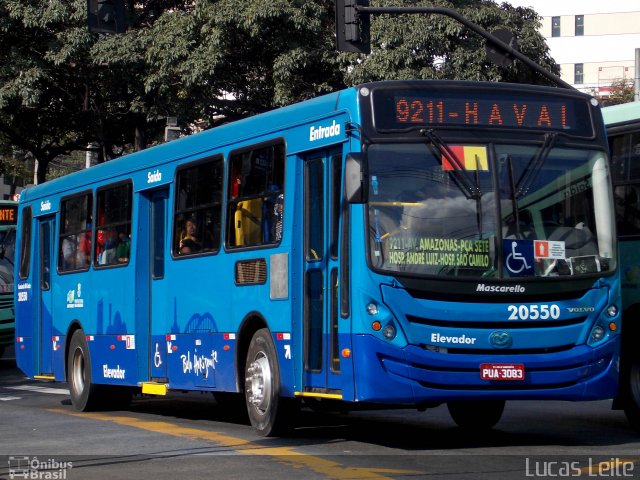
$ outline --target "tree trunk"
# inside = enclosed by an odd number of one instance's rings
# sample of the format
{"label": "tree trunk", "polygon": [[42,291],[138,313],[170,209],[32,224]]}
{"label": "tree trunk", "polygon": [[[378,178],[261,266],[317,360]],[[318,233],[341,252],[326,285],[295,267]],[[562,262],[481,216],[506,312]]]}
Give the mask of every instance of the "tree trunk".
{"label": "tree trunk", "polygon": [[38,159],[37,163],[36,180],[36,184],[40,184],[46,182],[46,176],[50,159]]}
{"label": "tree trunk", "polygon": [[146,141],[144,131],[144,129],[138,126],[136,126],[135,133],[135,151],[140,151],[146,148]]}

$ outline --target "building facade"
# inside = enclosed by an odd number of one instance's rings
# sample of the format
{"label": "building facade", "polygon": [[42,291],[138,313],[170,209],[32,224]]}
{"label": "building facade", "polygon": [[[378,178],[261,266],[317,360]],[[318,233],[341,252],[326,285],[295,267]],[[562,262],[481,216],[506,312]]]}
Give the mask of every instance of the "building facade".
{"label": "building facade", "polygon": [[638,81],[636,67],[636,49],[640,47],[640,2],[627,0],[609,0],[605,2],[569,0],[516,0],[508,2],[515,6],[525,6],[533,9],[543,17],[541,32],[550,48],[550,54],[561,67],[561,78],[578,89],[595,96],[607,97],[613,86],[627,85],[631,87]]}

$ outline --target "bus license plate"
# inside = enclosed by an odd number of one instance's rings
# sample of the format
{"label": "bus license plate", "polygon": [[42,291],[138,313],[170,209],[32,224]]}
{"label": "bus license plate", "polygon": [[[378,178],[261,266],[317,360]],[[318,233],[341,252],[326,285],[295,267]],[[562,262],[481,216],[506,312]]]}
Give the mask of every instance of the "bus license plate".
{"label": "bus license plate", "polygon": [[521,381],[525,379],[525,368],[523,364],[481,364],[480,369],[481,379],[484,380],[507,381]]}

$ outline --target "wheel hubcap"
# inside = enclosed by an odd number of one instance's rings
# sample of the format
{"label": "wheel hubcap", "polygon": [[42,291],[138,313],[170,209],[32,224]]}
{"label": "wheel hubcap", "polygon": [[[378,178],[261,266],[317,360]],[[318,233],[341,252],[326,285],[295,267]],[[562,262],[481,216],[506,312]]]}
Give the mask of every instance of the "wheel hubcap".
{"label": "wheel hubcap", "polygon": [[263,414],[268,408],[271,396],[272,378],[268,360],[264,353],[260,353],[248,367],[245,381],[248,402],[252,405]]}
{"label": "wheel hubcap", "polygon": [[84,358],[81,349],[76,349],[74,353],[73,361],[72,382],[75,390],[80,394],[84,389]]}

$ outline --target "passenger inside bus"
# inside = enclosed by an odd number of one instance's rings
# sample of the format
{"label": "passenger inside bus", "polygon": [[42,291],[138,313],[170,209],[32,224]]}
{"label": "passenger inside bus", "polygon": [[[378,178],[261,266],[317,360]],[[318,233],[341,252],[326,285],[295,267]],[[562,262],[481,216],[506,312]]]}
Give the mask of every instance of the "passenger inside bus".
{"label": "passenger inside bus", "polygon": [[183,236],[181,240],[180,239],[179,251],[181,255],[190,254],[199,252],[202,248],[201,244],[197,237],[197,226],[195,218],[191,217],[185,221]]}

